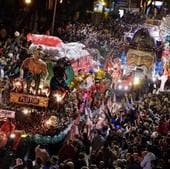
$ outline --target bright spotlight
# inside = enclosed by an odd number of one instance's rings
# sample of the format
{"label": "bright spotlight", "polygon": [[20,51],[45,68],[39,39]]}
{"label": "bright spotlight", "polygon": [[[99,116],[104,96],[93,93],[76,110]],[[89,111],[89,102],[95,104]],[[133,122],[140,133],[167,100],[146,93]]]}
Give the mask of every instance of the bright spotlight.
{"label": "bright spotlight", "polygon": [[139,85],[140,83],[140,78],[139,77],[135,77],[133,83],[135,85]]}

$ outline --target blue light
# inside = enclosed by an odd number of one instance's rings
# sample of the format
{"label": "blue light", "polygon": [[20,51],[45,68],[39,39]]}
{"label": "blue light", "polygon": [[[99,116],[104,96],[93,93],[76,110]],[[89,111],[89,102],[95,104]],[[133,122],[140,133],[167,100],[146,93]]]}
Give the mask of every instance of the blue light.
{"label": "blue light", "polygon": [[122,65],[126,64],[126,54],[124,49],[121,54],[121,63]]}
{"label": "blue light", "polygon": [[157,75],[161,75],[163,72],[163,62],[161,60],[157,60],[159,61],[156,61],[155,66],[155,74]]}

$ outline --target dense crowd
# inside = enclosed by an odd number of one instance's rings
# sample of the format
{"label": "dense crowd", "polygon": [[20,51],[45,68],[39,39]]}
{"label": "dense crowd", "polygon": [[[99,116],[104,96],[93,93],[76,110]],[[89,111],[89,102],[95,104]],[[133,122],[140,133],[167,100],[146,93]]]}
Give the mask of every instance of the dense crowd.
{"label": "dense crowd", "polygon": [[106,22],[102,22],[98,25],[89,24],[77,23],[78,22],[74,23],[67,24],[57,28],[56,34],[64,40],[64,41],[69,42],[74,42],[78,41],[83,43],[84,44],[90,49],[96,49],[100,52],[101,56],[105,57],[112,49],[114,51],[114,55],[115,57],[120,56],[122,50],[128,43],[129,42],[124,39],[125,32],[133,32],[133,33],[140,28],[141,28],[144,21],[144,17],[139,13],[128,13],[121,18],[118,18],[113,21],[112,19],[111,19],[105,23]]}
{"label": "dense crowd", "polygon": [[131,95],[125,95],[122,99],[120,105],[109,97],[100,97],[100,109],[86,108],[86,112],[77,129],[74,139],[67,139],[63,144],[59,151],[52,155],[49,149],[41,145],[36,147],[35,151],[32,155],[28,155],[28,159],[24,162],[23,156],[16,160],[16,166],[12,168],[25,168],[29,169],[34,168],[53,169],[57,168],[62,169],[95,169],[138,169],[165,169],[169,167],[169,158],[170,148],[168,144],[170,137],[169,132],[169,95],[160,93],[162,94],[157,95],[149,93],[137,100]]}
{"label": "dense crowd", "polygon": [[[125,49],[128,43],[124,38],[124,32],[133,32],[141,27],[144,19],[140,14],[127,13],[123,18],[118,18],[114,20],[107,21],[107,23],[103,22],[98,25],[78,23],[79,22],[62,25],[61,27],[58,27],[55,34],[61,38],[65,42],[80,42],[86,45],[90,52],[96,59],[100,59],[104,60],[104,58],[112,49],[114,53],[114,57],[119,57],[123,49]],[[0,54],[1,58],[0,62],[1,76],[11,77],[16,76],[19,72],[19,67],[24,59],[29,56],[29,51],[28,49],[31,42],[27,42],[26,38],[27,30],[22,29],[20,32],[16,31],[14,33],[8,32],[8,28],[1,26],[0,29]],[[32,33],[40,32],[38,30]],[[137,17],[140,16],[140,19]]]}
{"label": "dense crowd", "polygon": [[[79,123],[75,124],[74,129],[69,134],[57,152],[54,146],[52,152],[49,145],[44,145],[29,146],[35,151],[31,152],[29,151],[22,155],[16,154],[16,160],[13,165],[8,164],[5,164],[10,153],[6,154],[5,150],[0,151],[0,169],[8,169],[10,165],[12,169],[167,169],[170,165],[170,148],[168,144],[170,139],[169,130],[169,118],[170,108],[169,95],[162,93],[156,95],[151,93],[143,94],[137,98],[130,94],[125,94],[119,103],[115,96],[108,91],[104,93],[97,92],[85,101],[82,101],[81,94],[75,95],[73,103],[66,103],[69,110],[81,115]],[[123,47],[125,47],[127,42],[124,42],[123,36],[124,30],[129,31],[138,27],[140,23],[134,24],[132,20],[126,25],[127,19],[125,16],[121,21],[117,21],[105,28],[105,24],[101,24],[97,27],[90,24],[69,24],[64,27],[58,28],[57,35],[66,42],[79,41],[87,45],[88,48],[94,48],[99,50],[102,56],[105,56],[110,50],[114,49],[115,56],[120,56]],[[11,37],[7,36],[5,29],[1,30],[0,55],[0,67],[3,71],[5,79],[11,78],[19,73],[18,69],[23,60],[29,55],[27,42],[24,35],[16,33]],[[47,112],[40,114],[33,115],[25,128],[29,128],[28,132],[36,132],[43,127],[38,123],[47,118]],[[63,114],[60,119],[60,123],[64,123],[67,118]],[[18,121],[18,127],[23,128],[23,121]],[[36,125],[36,127],[32,125],[33,118]],[[20,147],[25,149],[25,144]],[[76,103],[75,107],[72,105]]]}
{"label": "dense crowd", "polygon": [[24,35],[16,31],[12,36],[9,35],[6,29],[1,29],[0,32],[0,53],[1,59],[0,61],[1,77],[7,77],[5,78],[17,76],[16,75],[19,73],[19,67],[24,59],[29,56],[28,53],[28,48],[29,46]]}

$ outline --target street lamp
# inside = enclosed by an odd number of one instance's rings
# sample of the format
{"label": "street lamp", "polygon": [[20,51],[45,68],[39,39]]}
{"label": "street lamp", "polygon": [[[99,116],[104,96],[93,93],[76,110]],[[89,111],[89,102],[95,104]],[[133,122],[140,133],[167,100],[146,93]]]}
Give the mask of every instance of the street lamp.
{"label": "street lamp", "polygon": [[25,4],[29,5],[30,4],[32,3],[32,0],[25,0]]}
{"label": "street lamp", "polygon": [[[54,8],[53,15],[52,25],[51,32],[53,36],[54,33],[55,22],[56,14],[57,4],[58,0],[55,0]],[[60,0],[59,3],[62,4],[63,2],[63,0]]]}
{"label": "street lamp", "polygon": [[52,27],[51,32],[53,36],[54,33],[54,28],[55,24],[56,12],[57,4],[57,0],[55,0],[54,9],[53,14]]}

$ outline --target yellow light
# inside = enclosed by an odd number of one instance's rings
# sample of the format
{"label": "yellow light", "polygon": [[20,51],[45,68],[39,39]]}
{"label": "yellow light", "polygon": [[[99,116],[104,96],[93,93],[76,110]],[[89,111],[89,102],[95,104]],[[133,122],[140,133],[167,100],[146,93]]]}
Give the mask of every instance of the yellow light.
{"label": "yellow light", "polygon": [[139,77],[135,77],[133,83],[135,85],[139,85],[140,83],[140,78]]}
{"label": "yellow light", "polygon": [[106,4],[107,3],[103,0],[100,1],[101,5],[105,6]]}
{"label": "yellow light", "polygon": [[21,138],[25,138],[29,135],[26,134],[23,134],[22,133]]}
{"label": "yellow light", "polygon": [[24,115],[28,115],[29,114],[29,110],[25,108],[24,108],[22,112],[23,112]]}
{"label": "yellow light", "polygon": [[25,4],[29,5],[30,4],[32,3],[32,0],[25,0]]}

